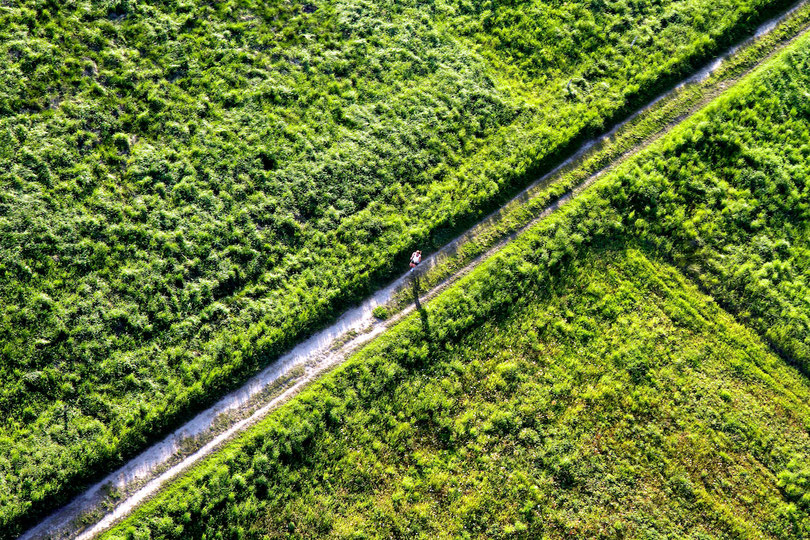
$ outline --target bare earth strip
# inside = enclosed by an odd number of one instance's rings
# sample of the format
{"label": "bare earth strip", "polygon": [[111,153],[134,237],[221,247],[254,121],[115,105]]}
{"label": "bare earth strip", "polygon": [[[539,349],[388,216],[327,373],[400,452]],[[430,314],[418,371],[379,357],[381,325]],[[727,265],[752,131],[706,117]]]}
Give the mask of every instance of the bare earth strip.
{"label": "bare earth strip", "polygon": [[[348,310],[333,324],[307,339],[249,380],[239,389],[226,395],[215,404],[102,480],[20,537],[24,540],[47,538],[92,538],[126,516],[168,482],[257,422],[320,375],[340,364],[366,343],[411,313],[415,306],[410,305],[385,322],[377,319],[371,314],[375,307],[388,304],[414,285],[414,280],[456,253],[461,245],[475,238],[482,228],[489,226],[497,220],[500,209],[423,261],[418,272],[405,274],[367,299],[359,306]],[[750,39],[733,47],[674,88],[657,97],[607,133],[582,145],[574,154],[556,168],[537,180],[507,203],[504,207],[523,204],[535,193],[563,171],[584,159],[592,149],[607,141],[623,128],[660,102],[673,96],[684,86],[702,82],[739,50],[772,31],[779,24],[808,2],[803,0],[781,15],[763,24]],[[573,189],[549,205],[528,223],[502,239],[422,295],[419,301],[426,302],[493,255],[529,227],[559,209],[621,161],[643,149],[714,97],[710,96],[654,135],[621,155],[611,164],[593,174]],[[806,32],[806,28],[759,61],[758,65]],[[753,70],[754,66],[735,80]]]}

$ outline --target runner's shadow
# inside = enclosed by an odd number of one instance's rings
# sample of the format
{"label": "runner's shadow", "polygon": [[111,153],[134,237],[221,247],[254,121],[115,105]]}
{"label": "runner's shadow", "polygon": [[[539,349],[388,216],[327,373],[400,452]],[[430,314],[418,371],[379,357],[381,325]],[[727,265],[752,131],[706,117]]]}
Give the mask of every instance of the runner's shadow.
{"label": "runner's shadow", "polygon": [[421,304],[419,296],[420,286],[420,277],[418,273],[414,273],[413,277],[411,281],[413,295],[416,309],[418,312],[422,323],[424,336],[429,345],[432,344],[432,336],[428,314]]}

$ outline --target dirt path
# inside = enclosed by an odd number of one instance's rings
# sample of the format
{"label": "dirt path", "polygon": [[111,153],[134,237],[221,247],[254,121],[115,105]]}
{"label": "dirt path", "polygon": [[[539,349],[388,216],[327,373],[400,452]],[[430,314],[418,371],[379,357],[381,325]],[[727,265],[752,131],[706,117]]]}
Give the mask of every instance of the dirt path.
{"label": "dirt path", "polygon": [[[248,381],[239,389],[226,395],[215,404],[102,480],[24,534],[22,540],[45,538],[91,538],[110,527],[156,493],[165,484],[217,449],[221,445],[257,422],[316,378],[344,361],[356,350],[413,311],[413,304],[385,322],[377,319],[371,314],[375,307],[388,303],[397,293],[410,286],[412,278],[431,269],[470,238],[480,226],[497,219],[498,210],[423,261],[416,274],[405,274],[367,299],[358,307],[348,310],[334,323],[301,343]],[[685,85],[703,81],[737,50],[770,31],[807,1],[803,0],[785,13],[763,24],[751,38],[730,49],[673,89],[657,97],[607,133],[582,145],[570,158],[526,188],[505,206],[525,201],[533,191],[563,170],[582,159],[595,145],[608,139],[625,126]],[[701,102],[689,113],[677,119],[653,136],[625,153],[612,163],[548,206],[528,224],[498,242],[491,248],[468,263],[460,270],[421,296],[421,302],[426,302],[500,250],[529,227],[556,211],[620,162],[647,146],[705,103]],[[784,48],[785,43],[767,57]]]}

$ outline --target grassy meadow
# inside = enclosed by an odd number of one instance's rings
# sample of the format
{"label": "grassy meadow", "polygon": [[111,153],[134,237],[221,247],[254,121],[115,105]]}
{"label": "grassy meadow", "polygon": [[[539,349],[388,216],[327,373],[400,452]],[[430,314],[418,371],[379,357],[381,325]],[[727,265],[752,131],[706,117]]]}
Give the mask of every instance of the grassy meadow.
{"label": "grassy meadow", "polygon": [[810,38],[805,37],[643,152],[627,160],[559,212],[535,226],[436,299],[233,443],[175,482],[104,538],[449,537],[550,537],[802,538],[810,535],[810,364],[808,356],[810,190],[807,158],[810,153]]}
{"label": "grassy meadow", "polygon": [[366,538],[633,537],[722,538],[759,537],[796,538],[810,531],[810,506],[800,498],[809,476],[810,383],[672,268],[632,249],[593,252],[571,264],[555,284],[535,290],[502,315],[491,317],[456,340],[425,340],[424,359],[401,362],[383,354],[355,364],[300,398],[260,432],[206,466],[204,472],[180,481],[167,496],[104,538]]}
{"label": "grassy meadow", "polygon": [[[397,272],[411,249],[437,247],[578,143],[690,71],[788,3],[762,0],[708,0],[540,2],[375,2],[364,0],[320,2],[72,0],[0,3],[0,190],[0,500],[0,530],[8,537],[215,398]],[[755,325],[794,306],[798,289],[745,293],[758,301],[746,316]],[[767,337],[797,359],[807,358],[800,313]],[[696,268],[699,275],[726,284],[712,269]]]}

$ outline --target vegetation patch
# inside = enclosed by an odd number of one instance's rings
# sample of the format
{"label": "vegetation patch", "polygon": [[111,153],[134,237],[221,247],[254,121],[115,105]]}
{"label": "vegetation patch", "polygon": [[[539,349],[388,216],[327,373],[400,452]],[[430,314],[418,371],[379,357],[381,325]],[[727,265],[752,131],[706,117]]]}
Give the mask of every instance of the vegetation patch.
{"label": "vegetation patch", "polygon": [[254,435],[185,480],[106,538],[199,538],[219,533],[226,537],[413,537],[608,536],[799,537],[810,532],[810,517],[801,502],[802,468],[807,468],[810,384],[668,265],[652,261],[640,251],[596,251],[568,266],[560,281],[521,300],[506,315],[490,318],[458,340],[443,340],[414,324],[410,354],[397,356],[394,347],[352,366],[301,397]]}
{"label": "vegetation patch", "polygon": [[88,480],[109,469],[248,376],[398,270],[413,246],[435,247],[494,206],[539,170],[696,66],[788,3],[784,1],[674,0],[654,3],[589,1],[552,5],[535,0],[518,3],[324,1],[275,3],[235,0],[214,3],[49,0],[0,5],[0,299],[4,307],[0,315],[0,527],[7,537],[67,498]]}
{"label": "vegetation patch", "polygon": [[356,530],[371,536],[510,536],[678,536],[795,538],[810,535],[806,496],[810,420],[807,346],[808,283],[810,111],[805,97],[810,86],[810,40],[803,38],[763,69],[665,137],[606,176],[559,213],[540,223],[419,311],[223,451],[175,483],[107,536],[202,536],[211,531],[238,537],[344,535]]}

